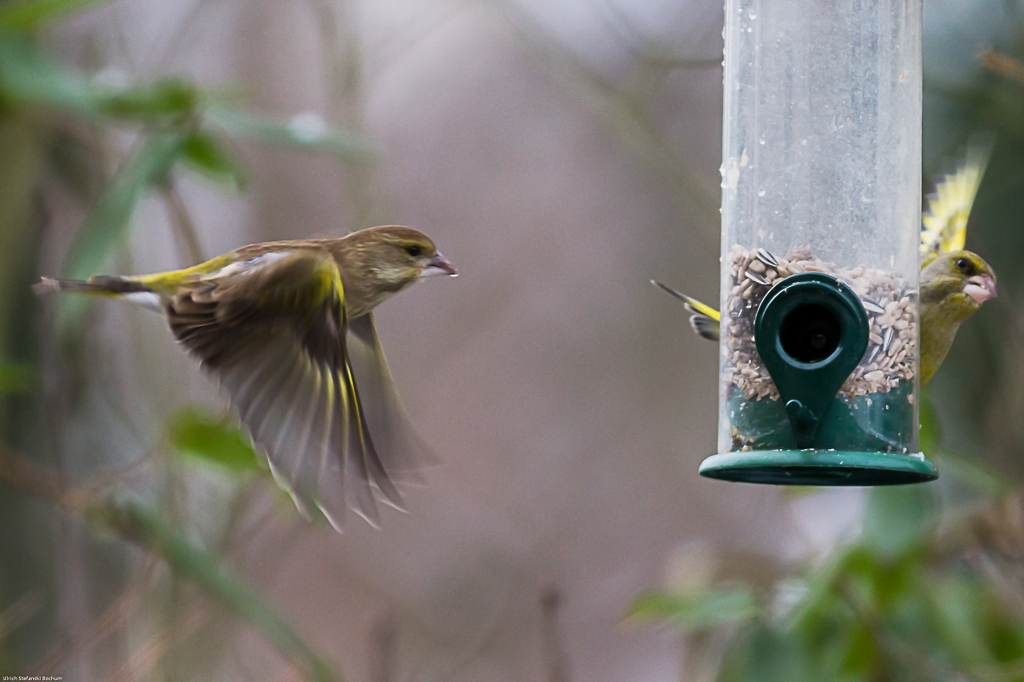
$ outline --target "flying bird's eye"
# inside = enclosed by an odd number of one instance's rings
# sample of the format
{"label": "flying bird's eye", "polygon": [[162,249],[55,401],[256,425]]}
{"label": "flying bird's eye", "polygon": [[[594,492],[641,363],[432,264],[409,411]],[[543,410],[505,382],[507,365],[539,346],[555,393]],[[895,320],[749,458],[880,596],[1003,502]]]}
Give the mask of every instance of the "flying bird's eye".
{"label": "flying bird's eye", "polygon": [[958,269],[963,273],[968,274],[972,268],[971,264],[969,260],[965,258],[959,258],[955,263]]}
{"label": "flying bird's eye", "polygon": [[413,257],[419,257],[422,253],[422,248],[418,245],[410,245],[405,248],[405,250],[409,255]]}

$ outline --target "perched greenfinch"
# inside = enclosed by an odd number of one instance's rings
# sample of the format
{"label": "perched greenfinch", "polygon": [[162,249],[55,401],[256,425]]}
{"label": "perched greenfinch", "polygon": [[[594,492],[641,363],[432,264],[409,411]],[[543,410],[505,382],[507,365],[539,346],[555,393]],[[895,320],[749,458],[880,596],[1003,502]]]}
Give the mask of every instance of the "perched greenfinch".
{"label": "perched greenfinch", "polygon": [[[947,175],[936,184],[935,192],[927,197],[927,209],[922,218],[921,243],[921,268],[919,284],[920,318],[920,377],[922,385],[928,382],[945,359],[961,323],[974,314],[983,303],[997,295],[995,272],[978,254],[964,250],[968,218],[988,161],[992,144],[986,142],[969,145],[966,157],[955,173]],[[720,314],[718,310],[652,279],[654,284],[682,301],[691,314],[690,323],[696,334],[704,338],[717,341],[720,336]]]}
{"label": "perched greenfinch", "polygon": [[[405,424],[370,312],[378,305],[426,276],[458,274],[426,235],[409,227],[383,226],[360,230],[341,238],[282,241],[249,245],[188,269],[142,276],[94,276],[84,282],[43,278],[39,290],[68,291],[127,299],[163,313],[175,338],[222,385],[255,446],[266,454],[273,475],[306,516],[315,505],[339,532],[347,505],[377,527],[377,498],[401,509],[402,499],[394,483],[415,472],[414,451],[423,447]],[[346,504],[346,490],[355,498]],[[356,386],[357,371],[363,393]]]}
{"label": "perched greenfinch", "polygon": [[990,266],[979,256],[969,251],[958,250],[935,257],[922,268],[920,276],[920,300],[921,338],[920,378],[923,386],[928,382],[945,359],[961,323],[974,314],[982,303],[997,295],[995,274]]}

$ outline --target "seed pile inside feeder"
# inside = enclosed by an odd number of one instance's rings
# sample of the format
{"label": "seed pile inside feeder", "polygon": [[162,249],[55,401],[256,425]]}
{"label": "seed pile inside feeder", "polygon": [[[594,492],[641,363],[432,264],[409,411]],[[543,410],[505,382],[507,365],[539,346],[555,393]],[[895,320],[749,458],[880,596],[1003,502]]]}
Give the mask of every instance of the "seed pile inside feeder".
{"label": "seed pile inside feeder", "polygon": [[908,288],[908,282],[896,274],[863,266],[840,268],[834,264],[817,259],[807,247],[794,247],[779,259],[765,249],[748,250],[736,244],[730,254],[731,290],[721,322],[729,353],[724,371],[728,382],[740,389],[747,400],[780,399],[778,391],[756,350],[754,339],[754,319],[759,303],[770,288],[784,277],[803,272],[819,272],[835,276],[852,288],[862,301],[871,324],[867,349],[864,357],[840,390],[840,395],[846,398],[888,392],[902,381],[911,381],[914,376],[914,356],[917,341],[916,318],[917,292]]}

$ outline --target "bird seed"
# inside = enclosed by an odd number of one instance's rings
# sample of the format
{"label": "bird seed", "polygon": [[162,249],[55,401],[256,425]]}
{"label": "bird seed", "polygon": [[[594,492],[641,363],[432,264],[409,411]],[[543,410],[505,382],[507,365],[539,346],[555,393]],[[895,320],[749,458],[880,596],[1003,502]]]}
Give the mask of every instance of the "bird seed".
{"label": "bird seed", "polygon": [[917,291],[909,288],[909,282],[897,274],[865,266],[843,267],[816,258],[808,247],[792,247],[783,258],[778,258],[763,248],[748,250],[736,244],[729,255],[731,271],[727,309],[721,317],[722,333],[725,340],[727,357],[724,374],[728,383],[737,387],[747,400],[780,399],[779,393],[757,352],[754,339],[754,319],[759,304],[770,288],[790,275],[802,272],[818,272],[834,276],[852,288],[864,305],[870,324],[868,345],[863,358],[840,389],[839,395],[846,398],[889,392],[903,381],[913,381],[916,369],[917,325]]}

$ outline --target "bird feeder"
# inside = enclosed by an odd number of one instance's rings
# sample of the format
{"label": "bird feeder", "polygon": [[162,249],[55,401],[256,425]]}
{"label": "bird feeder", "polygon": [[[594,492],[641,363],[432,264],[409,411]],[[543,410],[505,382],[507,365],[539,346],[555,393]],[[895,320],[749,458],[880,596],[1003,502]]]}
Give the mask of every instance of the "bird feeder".
{"label": "bird feeder", "polygon": [[921,0],[727,0],[725,24],[719,453],[703,461],[699,473],[712,478],[761,483],[811,485],[876,485],[918,482],[937,479],[935,467],[918,452],[919,316],[918,301],[921,153]]}

